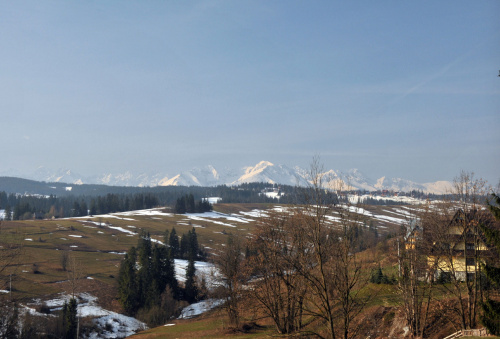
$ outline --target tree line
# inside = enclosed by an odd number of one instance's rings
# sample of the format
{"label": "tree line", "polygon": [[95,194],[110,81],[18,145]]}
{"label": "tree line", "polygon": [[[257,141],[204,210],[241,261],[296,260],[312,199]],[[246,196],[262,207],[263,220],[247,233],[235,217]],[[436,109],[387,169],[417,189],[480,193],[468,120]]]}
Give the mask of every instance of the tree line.
{"label": "tree line", "polygon": [[[0,191],[0,209],[5,209],[5,219],[11,220],[73,217],[126,211],[144,209],[160,206],[171,206],[184,212],[179,213],[205,212],[211,210],[211,206],[205,198],[211,196],[221,197],[224,202],[253,203],[269,203],[277,201],[260,194],[260,187],[273,186],[269,184],[245,184],[243,188],[237,187],[228,187],[224,185],[215,187],[186,187],[152,188],[146,193],[144,189],[132,188],[126,190],[127,192],[142,191],[138,193],[110,193],[98,196],[90,195],[67,195],[63,196],[30,194],[17,194]],[[177,200],[183,199],[183,204]],[[110,190],[115,189],[110,186]]]}
{"label": "tree line", "polygon": [[55,218],[86,216],[86,215],[103,214],[117,212],[152,208],[158,206],[160,202],[159,198],[153,194],[145,194],[141,193],[130,195],[108,194],[104,196],[92,197],[81,196],[77,197],[70,196],[66,197],[58,197],[51,195],[47,197],[13,194],[6,194],[6,192],[0,192],[0,208],[5,210],[4,220],[23,220],[36,218],[39,219],[57,217]]}
{"label": "tree line", "polygon": [[208,212],[212,211],[212,206],[207,199],[202,199],[195,203],[195,200],[193,194],[187,194],[177,199],[174,209],[174,212],[178,214],[193,213],[201,213]]}

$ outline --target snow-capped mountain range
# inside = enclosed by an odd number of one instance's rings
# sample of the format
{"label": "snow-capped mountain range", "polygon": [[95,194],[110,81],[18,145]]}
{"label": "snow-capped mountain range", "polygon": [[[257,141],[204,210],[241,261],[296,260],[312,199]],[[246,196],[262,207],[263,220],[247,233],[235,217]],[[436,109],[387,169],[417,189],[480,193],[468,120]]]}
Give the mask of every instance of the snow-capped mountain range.
{"label": "snow-capped mountain range", "polygon": [[[84,176],[69,170],[61,170],[53,171],[43,167],[38,168],[33,174],[24,176],[27,179],[49,182],[58,182],[74,184],[99,184],[115,186],[195,186],[238,185],[243,183],[262,182],[291,185],[307,185],[307,171],[298,167],[290,167],[283,165],[276,165],[266,161],[261,161],[257,165],[234,169],[226,168],[218,170],[210,165],[189,170],[172,176],[162,172],[135,174],[129,171],[116,174],[111,173],[91,176]],[[382,190],[404,191],[419,190],[426,192],[439,194],[449,192],[452,184],[448,181],[440,181],[428,183],[417,183],[406,179],[382,177],[372,181],[355,168],[346,173],[330,170],[324,173],[325,182],[331,187],[339,187],[339,183],[345,188],[373,191]],[[10,175],[1,172],[0,175]]]}

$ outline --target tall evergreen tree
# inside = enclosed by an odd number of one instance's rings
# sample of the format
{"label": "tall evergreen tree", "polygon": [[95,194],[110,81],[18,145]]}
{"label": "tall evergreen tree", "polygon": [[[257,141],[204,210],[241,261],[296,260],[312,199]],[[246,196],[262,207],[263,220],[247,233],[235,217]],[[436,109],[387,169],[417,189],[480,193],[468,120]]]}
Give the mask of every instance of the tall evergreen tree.
{"label": "tall evergreen tree", "polygon": [[125,257],[120,266],[118,282],[119,295],[119,299],[126,312],[131,315],[135,314],[138,308],[138,292],[136,272],[136,251],[134,247],[132,247],[125,256]]}
{"label": "tall evergreen tree", "polygon": [[163,242],[165,245],[165,246],[169,247],[169,231],[168,229],[166,230],[165,231],[163,235]]}
{"label": "tall evergreen tree", "polygon": [[182,197],[177,199],[175,207],[175,213],[180,214],[185,214],[186,212],[186,200],[184,196]]}
{"label": "tall evergreen tree", "polygon": [[195,263],[194,259],[189,259],[187,268],[186,273],[186,279],[184,291],[184,296],[186,300],[190,303],[194,303],[197,299],[198,295],[198,289],[196,285],[195,276],[196,269],[195,268]]}
{"label": "tall evergreen tree", "polygon": [[137,248],[139,263],[144,266],[147,266],[149,262],[149,259],[152,253],[152,247],[151,238],[149,232],[142,230],[141,230],[138,242],[138,246]]}
{"label": "tall evergreen tree", "polygon": [[152,282],[151,260],[152,248],[151,240],[149,232],[141,231],[138,243],[138,248],[137,248],[139,264],[139,269],[137,273],[138,281],[139,301],[139,305],[143,305],[149,307],[154,298],[154,291],[151,290]]}
{"label": "tall evergreen tree", "polygon": [[63,328],[64,332],[63,337],[65,339],[75,339],[77,334],[77,303],[75,298],[71,298],[69,302],[65,302],[62,315],[63,317]]}
{"label": "tall evergreen tree", "polygon": [[169,242],[168,242],[170,249],[172,258],[180,258],[180,250],[179,239],[176,232],[175,228],[172,228],[172,229],[169,236]]}
{"label": "tall evergreen tree", "polygon": [[183,259],[189,259],[189,241],[188,236],[184,233],[181,238],[180,243],[179,257]]}
{"label": "tall evergreen tree", "polygon": [[195,206],[195,202],[193,194],[190,193],[187,197],[186,195],[186,212],[188,213],[192,213],[196,212]]}
{"label": "tall evergreen tree", "polygon": [[194,226],[190,232],[188,232],[188,258],[193,258],[193,260],[197,260],[198,258],[199,245],[198,244],[197,235],[195,231],[195,230]]}
{"label": "tall evergreen tree", "polygon": [[83,199],[80,204],[80,209],[79,214],[80,216],[84,216],[88,215],[88,209],[87,204]]}
{"label": "tall evergreen tree", "polygon": [[97,205],[95,199],[91,199],[90,208],[90,215],[94,215],[97,214]]}

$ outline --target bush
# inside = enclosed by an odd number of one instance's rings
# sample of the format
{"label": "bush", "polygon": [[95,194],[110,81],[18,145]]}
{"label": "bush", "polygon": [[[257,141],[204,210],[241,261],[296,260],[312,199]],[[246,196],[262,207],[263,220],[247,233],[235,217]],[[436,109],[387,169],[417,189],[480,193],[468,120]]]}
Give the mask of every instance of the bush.
{"label": "bush", "polygon": [[145,323],[150,327],[155,327],[163,324],[167,322],[171,318],[168,314],[166,310],[162,309],[159,305],[155,305],[149,308],[144,308],[140,309],[137,313],[136,318]]}
{"label": "bush", "polygon": [[381,267],[380,266],[377,268],[372,270],[370,281],[371,283],[380,284],[392,284],[396,281],[395,280],[394,278],[389,278],[387,275],[383,274]]}
{"label": "bush", "polygon": [[154,305],[148,308],[141,308],[137,313],[136,318],[144,322],[150,327],[155,327],[164,324],[169,320],[180,315],[181,308],[187,305],[187,303],[177,301],[174,297],[173,292],[168,285],[165,290],[161,296],[159,305]]}

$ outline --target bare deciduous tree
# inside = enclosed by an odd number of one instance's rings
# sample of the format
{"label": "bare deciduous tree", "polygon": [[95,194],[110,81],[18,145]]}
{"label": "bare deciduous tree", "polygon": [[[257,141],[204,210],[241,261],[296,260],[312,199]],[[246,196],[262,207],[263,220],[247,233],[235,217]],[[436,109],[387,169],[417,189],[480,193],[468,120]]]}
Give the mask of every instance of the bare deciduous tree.
{"label": "bare deciduous tree", "polygon": [[237,327],[240,321],[240,303],[244,289],[244,285],[246,282],[246,273],[244,265],[243,246],[241,239],[230,234],[227,243],[214,259],[214,263],[218,269],[217,275],[214,277],[215,285],[215,291],[216,297],[224,300],[224,307],[228,315],[230,324]]}
{"label": "bare deciduous tree", "polygon": [[67,280],[68,288],[68,292],[74,300],[76,296],[80,289],[81,281],[84,277],[84,273],[83,272],[81,263],[76,259],[74,254],[69,254],[68,259],[68,268],[66,272],[68,281]]}
{"label": "bare deciduous tree", "polygon": [[335,182],[338,193],[342,192],[345,185],[342,180],[332,180],[325,173],[317,157],[312,163],[309,173],[310,186],[304,190],[304,197],[305,205],[297,207],[297,212],[300,216],[301,224],[301,241],[304,245],[303,256],[295,262],[295,270],[303,279],[310,297],[304,305],[305,312],[324,321],[328,330],[328,337],[334,338],[338,337],[350,338],[356,335],[358,328],[353,321],[360,313],[368,300],[359,293],[367,285],[368,277],[363,275],[362,264],[354,252],[353,241],[353,231],[364,217],[362,211],[347,201],[339,204],[338,196],[332,192],[333,186],[326,188],[328,184]]}
{"label": "bare deciduous tree", "polygon": [[[435,274],[438,260],[428,263],[428,257],[431,253],[432,247],[424,235],[424,227],[422,223],[429,218],[429,210],[428,208],[418,217],[415,215],[410,218],[407,223],[402,236],[402,241],[398,241],[398,265],[399,267],[397,288],[402,300],[401,307],[403,313],[411,336],[415,338],[424,337],[424,333],[428,319],[435,283]],[[430,226],[429,222],[426,226]]]}
{"label": "bare deciduous tree", "polygon": [[283,334],[292,333],[301,329],[303,325],[302,321],[303,305],[306,292],[302,277],[295,271],[295,262],[302,260],[304,247],[302,243],[301,231],[301,223],[297,221],[296,215],[286,212],[281,213],[272,213],[262,220],[250,244],[253,254],[248,261],[248,265],[252,270],[256,278],[249,294],[262,305],[263,312],[272,319],[278,332]]}

